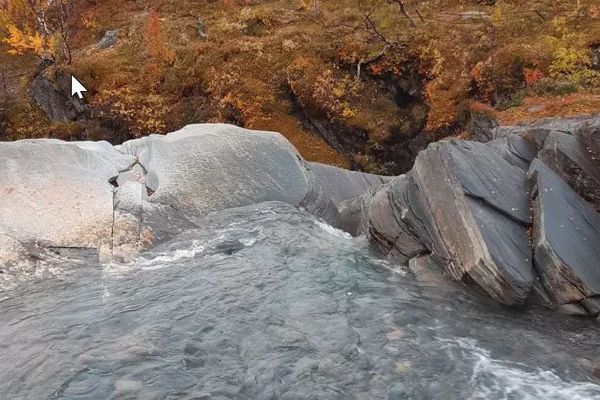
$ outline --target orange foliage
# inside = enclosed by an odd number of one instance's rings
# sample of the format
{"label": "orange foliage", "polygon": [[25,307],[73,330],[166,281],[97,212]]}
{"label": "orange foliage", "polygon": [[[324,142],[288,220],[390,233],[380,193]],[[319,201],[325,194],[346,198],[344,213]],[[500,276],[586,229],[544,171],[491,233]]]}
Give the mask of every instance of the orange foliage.
{"label": "orange foliage", "polygon": [[541,80],[544,76],[543,72],[538,69],[531,69],[525,68],[524,71],[524,79],[527,86],[533,86]]}
{"label": "orange foliage", "polygon": [[163,71],[166,66],[173,63],[175,58],[175,54],[173,50],[168,47],[161,31],[161,25],[159,16],[157,12],[153,10],[150,12],[146,38],[147,53],[148,59],[147,63],[144,66],[144,71],[148,77],[148,83],[152,88],[156,88],[162,76]]}

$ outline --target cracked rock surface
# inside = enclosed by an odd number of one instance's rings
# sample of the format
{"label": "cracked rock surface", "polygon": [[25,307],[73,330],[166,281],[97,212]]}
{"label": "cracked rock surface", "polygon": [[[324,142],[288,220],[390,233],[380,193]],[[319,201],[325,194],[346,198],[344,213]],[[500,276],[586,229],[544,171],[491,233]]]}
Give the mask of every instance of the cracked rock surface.
{"label": "cracked rock surface", "polygon": [[108,181],[116,178],[122,170],[128,169],[135,161],[134,157],[120,153],[106,142],[73,142],[69,143],[56,140],[29,140],[0,144],[0,191],[2,198],[0,217],[0,233],[8,235],[21,242],[40,242],[47,246],[76,247],[99,247],[110,242],[113,214],[113,188]]}

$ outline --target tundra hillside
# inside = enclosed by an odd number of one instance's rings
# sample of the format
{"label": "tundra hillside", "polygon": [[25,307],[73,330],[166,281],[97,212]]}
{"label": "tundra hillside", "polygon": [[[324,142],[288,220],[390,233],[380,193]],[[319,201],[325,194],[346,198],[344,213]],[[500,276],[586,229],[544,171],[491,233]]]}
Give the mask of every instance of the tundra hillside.
{"label": "tundra hillside", "polygon": [[[154,133],[171,132],[191,122],[226,122],[249,128],[282,132],[299,150],[306,159],[383,174],[397,174],[409,170],[416,154],[431,141],[447,136],[469,137],[482,124],[493,124],[493,118],[506,124],[552,116],[572,116],[600,111],[600,7],[595,0],[480,1],[438,0],[423,1],[379,0],[178,1],[0,0],[0,140],[11,140],[36,137],[54,137],[67,140],[104,139],[114,143]],[[67,78],[72,73],[89,88],[83,103],[69,96]]]}

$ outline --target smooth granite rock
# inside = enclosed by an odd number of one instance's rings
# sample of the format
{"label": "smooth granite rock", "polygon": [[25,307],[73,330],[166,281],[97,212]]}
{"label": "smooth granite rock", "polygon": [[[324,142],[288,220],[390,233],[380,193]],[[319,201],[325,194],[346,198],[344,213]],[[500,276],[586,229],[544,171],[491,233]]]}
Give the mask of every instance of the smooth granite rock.
{"label": "smooth granite rock", "polygon": [[542,162],[537,160],[531,165],[532,196],[534,216],[534,241],[535,267],[538,275],[554,306],[573,304],[571,308],[580,306],[590,313],[598,314],[597,302],[600,298],[600,215],[583,200],[556,174]]}
{"label": "smooth granite rock", "polygon": [[136,161],[133,157],[118,152],[107,143],[69,143],[56,140],[28,140],[0,144],[0,191],[2,198],[0,217],[0,233],[4,233],[22,242],[40,242],[47,246],[68,247],[97,247],[110,242],[113,218],[113,186],[110,181],[116,179],[120,171],[126,169]]}
{"label": "smooth granite rock", "polygon": [[153,135],[138,141],[125,142],[120,149],[136,156],[147,174],[145,184],[148,190],[148,202],[169,207],[192,222],[212,211],[269,201],[279,201],[301,207],[333,224],[337,224],[337,209],[324,192],[320,184],[292,145],[280,133],[252,131],[225,124],[203,124],[187,126],[165,136]]}
{"label": "smooth granite rock", "polygon": [[[27,140],[10,143],[0,143],[0,191],[2,198],[0,217],[0,234],[19,243],[39,243],[44,247],[100,249],[101,260],[128,260],[140,249],[164,240],[187,229],[195,227],[198,220],[212,211],[270,201],[280,201],[302,208],[336,226],[339,222],[338,210],[325,191],[321,182],[309,169],[307,164],[288,141],[278,133],[251,131],[228,125],[191,125],[166,136],[156,135],[127,142],[120,146],[113,146],[106,142],[65,142],[57,140]],[[20,257],[19,248],[11,245],[13,255]]]}

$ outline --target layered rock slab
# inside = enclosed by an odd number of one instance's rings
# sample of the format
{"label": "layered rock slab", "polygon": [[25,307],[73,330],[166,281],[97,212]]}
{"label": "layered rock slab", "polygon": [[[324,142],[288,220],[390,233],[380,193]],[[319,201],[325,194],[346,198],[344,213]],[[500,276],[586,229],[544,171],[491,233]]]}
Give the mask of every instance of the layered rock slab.
{"label": "layered rock slab", "polygon": [[[542,147],[537,156],[567,183],[576,192],[595,207],[596,210],[600,210],[600,165],[589,147],[576,135],[553,130],[547,133],[544,139]],[[596,140],[594,135],[590,134],[588,135],[590,141]],[[574,132],[587,132],[582,129],[578,129]]]}
{"label": "layered rock slab", "polygon": [[489,295],[505,304],[518,304],[525,300],[533,284],[532,258],[527,233],[530,218],[526,171],[521,166],[513,165],[493,146],[475,142],[451,140],[432,144],[417,157],[414,167],[405,178],[397,178],[376,194],[370,204],[368,220],[369,234],[373,240],[409,258],[422,254],[425,247],[436,263],[443,266],[451,277],[458,280],[468,276],[482,287]]}
{"label": "layered rock slab", "polygon": [[571,313],[583,309],[586,313],[595,314],[600,313],[600,215],[543,162],[535,160],[530,171],[534,217],[534,252],[535,267],[541,283],[553,305],[557,307],[568,305]]}

